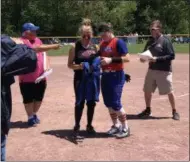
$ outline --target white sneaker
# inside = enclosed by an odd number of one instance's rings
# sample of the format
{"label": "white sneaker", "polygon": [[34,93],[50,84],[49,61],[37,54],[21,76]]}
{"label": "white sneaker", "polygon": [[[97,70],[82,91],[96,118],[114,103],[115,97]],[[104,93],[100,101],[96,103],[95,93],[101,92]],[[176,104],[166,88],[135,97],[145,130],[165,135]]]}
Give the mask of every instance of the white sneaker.
{"label": "white sneaker", "polygon": [[108,135],[112,135],[116,134],[120,132],[120,127],[117,127],[113,125],[109,131],[107,131],[107,132]]}
{"label": "white sneaker", "polygon": [[129,137],[130,135],[130,128],[126,129],[122,129],[119,133],[116,134],[116,138],[120,138]]}

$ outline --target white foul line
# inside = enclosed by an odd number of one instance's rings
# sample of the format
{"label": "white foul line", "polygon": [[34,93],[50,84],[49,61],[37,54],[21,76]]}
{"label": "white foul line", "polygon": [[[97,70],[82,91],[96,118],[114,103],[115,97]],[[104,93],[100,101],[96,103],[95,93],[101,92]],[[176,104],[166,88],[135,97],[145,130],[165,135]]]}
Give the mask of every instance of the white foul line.
{"label": "white foul line", "polygon": [[[188,96],[190,94],[188,93],[174,97],[176,98],[180,98],[186,96]],[[164,100],[169,98],[164,98],[166,97],[162,98],[156,98],[151,100]]]}

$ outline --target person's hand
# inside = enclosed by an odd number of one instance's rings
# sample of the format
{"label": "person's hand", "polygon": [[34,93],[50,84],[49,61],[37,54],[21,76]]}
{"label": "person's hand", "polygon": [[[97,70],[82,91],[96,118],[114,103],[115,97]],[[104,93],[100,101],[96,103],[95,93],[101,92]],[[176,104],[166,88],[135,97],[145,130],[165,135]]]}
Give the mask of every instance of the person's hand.
{"label": "person's hand", "polygon": [[24,44],[24,43],[21,39],[17,38],[13,37],[15,38],[11,37],[12,40],[17,44]]}
{"label": "person's hand", "polygon": [[58,49],[62,47],[63,46],[59,44],[55,44],[53,49],[57,50]]}
{"label": "person's hand", "polygon": [[106,57],[101,57],[101,65],[107,65],[111,63],[112,62],[112,58]]}
{"label": "person's hand", "polygon": [[82,70],[83,70],[83,63],[79,64],[79,69]]}
{"label": "person's hand", "polygon": [[140,62],[145,63],[146,61],[144,59],[140,58]]}
{"label": "person's hand", "polygon": [[154,58],[149,59],[149,62],[151,62],[155,63],[157,59],[157,57],[152,57]]}

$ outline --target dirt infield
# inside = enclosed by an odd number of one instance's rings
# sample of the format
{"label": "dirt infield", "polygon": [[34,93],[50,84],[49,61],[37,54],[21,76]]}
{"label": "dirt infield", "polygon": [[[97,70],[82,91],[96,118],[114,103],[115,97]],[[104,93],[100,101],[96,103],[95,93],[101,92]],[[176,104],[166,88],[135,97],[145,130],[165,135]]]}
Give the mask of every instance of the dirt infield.
{"label": "dirt infield", "polygon": [[[111,126],[111,122],[107,110],[103,104],[101,95],[99,104],[97,104],[94,121],[94,126],[98,132],[96,137],[84,136],[86,137],[81,143],[77,144],[72,141],[70,137],[74,122],[74,95],[72,82],[73,76],[72,70],[68,69],[66,65],[67,57],[51,57],[51,63],[54,71],[48,80],[48,87],[45,96],[44,102],[39,112],[41,120],[41,124],[33,128],[27,128],[25,121],[27,118],[22,104],[22,100],[17,82],[12,87],[13,104],[12,127],[8,138],[7,149],[7,160],[13,161],[42,161],[46,160],[59,161],[71,161],[69,160],[84,161],[88,160],[101,161],[105,160],[114,161],[142,161],[146,160],[155,161],[189,161],[189,55],[177,55],[173,65],[173,75],[177,109],[178,109],[181,116],[181,121],[175,121],[171,119],[171,109],[166,96],[159,96],[157,92],[154,94],[152,104],[153,110],[151,119],[145,120],[138,120],[135,115],[144,109],[145,107],[142,89],[144,78],[147,68],[147,64],[142,64],[137,60],[137,56],[132,55],[130,62],[125,69],[132,77],[132,82],[125,84],[124,91],[122,99],[124,108],[127,110],[129,123],[131,130],[131,137],[119,140],[112,137],[108,137],[103,133]],[[84,112],[80,129],[85,130],[86,124],[86,108]]]}

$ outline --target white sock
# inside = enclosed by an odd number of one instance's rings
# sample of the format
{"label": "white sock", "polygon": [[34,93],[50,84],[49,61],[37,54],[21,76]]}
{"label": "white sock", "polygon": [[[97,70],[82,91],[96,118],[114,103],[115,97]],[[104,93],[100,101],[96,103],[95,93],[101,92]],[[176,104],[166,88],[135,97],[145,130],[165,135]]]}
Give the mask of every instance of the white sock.
{"label": "white sock", "polygon": [[127,130],[128,129],[128,125],[126,121],[125,123],[122,124],[122,130]]}
{"label": "white sock", "polygon": [[115,127],[119,128],[120,126],[119,120],[117,119],[118,120],[114,123],[113,123]]}
{"label": "white sock", "polygon": [[29,120],[33,118],[33,115],[32,115],[28,117],[28,121]]}

